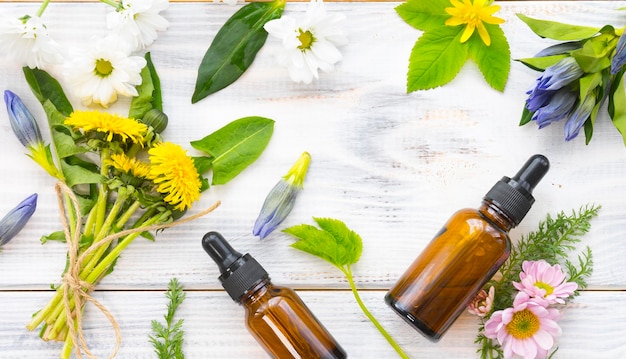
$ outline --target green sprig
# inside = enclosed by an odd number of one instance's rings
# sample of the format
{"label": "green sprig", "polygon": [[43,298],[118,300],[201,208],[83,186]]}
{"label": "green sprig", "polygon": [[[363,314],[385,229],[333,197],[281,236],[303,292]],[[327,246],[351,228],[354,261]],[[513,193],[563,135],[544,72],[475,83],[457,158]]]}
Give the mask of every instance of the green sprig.
{"label": "green sprig", "polygon": [[352,272],[351,265],[357,263],[362,253],[362,239],[357,233],[351,230],[341,221],[329,218],[313,218],[321,229],[311,225],[304,224],[293,226],[282,231],[298,238],[298,241],[290,245],[295,248],[323,259],[330,263],[340,270],[346,277],[356,301],[361,309],[367,317],[374,325],[393,348],[394,348],[401,358],[408,358],[401,348],[366,307],[358,293],[354,280]]}
{"label": "green sprig", "polygon": [[183,319],[180,319],[174,323],[174,317],[179,306],[184,300],[186,296],[182,286],[176,278],[172,278],[168,285],[168,289],[165,295],[169,300],[167,307],[167,312],[164,316],[165,321],[165,325],[155,320],[151,322],[153,335],[149,335],[149,339],[152,344],[159,359],[184,359],[184,355],[182,350],[184,339],[184,332],[182,329]]}
{"label": "green sprig", "polygon": [[[593,268],[592,251],[587,245],[583,252],[579,254],[576,262],[570,261],[570,254],[577,249],[577,245],[581,242],[581,237],[590,230],[592,219],[597,216],[601,207],[597,205],[586,205],[577,210],[572,210],[571,213],[560,212],[554,218],[549,214],[540,222],[537,230],[522,237],[516,245],[512,247],[510,256],[500,269],[501,276],[497,279],[493,279],[487,284],[487,288],[491,286],[495,287],[495,294],[492,312],[481,320],[479,332],[475,341],[480,347],[477,351],[482,359],[503,358],[502,348],[484,335],[484,325],[494,311],[503,310],[512,306],[515,294],[518,290],[513,286],[512,281],[519,281],[523,261],[544,260],[552,265],[557,264],[563,265],[566,269],[568,276],[567,280],[578,284],[578,289],[583,289],[587,287],[586,279],[591,275]],[[578,290],[568,300],[578,295]]]}

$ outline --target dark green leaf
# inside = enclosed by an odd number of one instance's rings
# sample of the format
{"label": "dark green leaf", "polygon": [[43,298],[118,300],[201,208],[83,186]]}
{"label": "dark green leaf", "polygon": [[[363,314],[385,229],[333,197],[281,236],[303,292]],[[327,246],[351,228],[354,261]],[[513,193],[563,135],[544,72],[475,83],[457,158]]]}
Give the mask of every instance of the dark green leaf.
{"label": "dark green leaf", "polygon": [[149,52],[144,55],[147,62],[146,66],[141,71],[142,83],[136,87],[138,95],[132,98],[128,117],[141,120],[150,109],[155,108],[162,110],[162,104],[160,86],[160,81],[151,60],[150,54]]}
{"label": "dark green leaf", "polygon": [[596,34],[600,31],[600,28],[573,25],[543,20],[534,19],[518,13],[517,16],[530,27],[531,30],[541,37],[562,41],[579,40],[588,38]]}
{"label": "dark green leaf", "polygon": [[556,55],[541,57],[524,58],[516,60],[522,63],[532,69],[539,71],[544,71],[548,67],[554,65],[560,61],[569,56],[565,54]]}
{"label": "dark green leaf", "polygon": [[282,14],[285,4],[285,0],[278,0],[271,2],[253,2],[244,6],[231,17],[227,21],[218,32],[204,56],[199,68],[194,92],[192,96],[192,103],[196,103],[207,96],[224,88],[236,81],[248,68],[252,63],[257,53],[265,42],[268,35],[263,27],[268,21],[279,18]]}
{"label": "dark green leaf", "polygon": [[520,126],[522,126],[530,122],[534,113],[535,112],[530,112],[524,105],[523,111],[519,125]]}
{"label": "dark green leaf", "polygon": [[274,121],[263,117],[246,117],[234,121],[200,140],[192,141],[191,144],[194,148],[209,154],[212,158],[213,173],[212,184],[217,185],[226,183],[236,176],[259,157],[269,142],[273,132]]}
{"label": "dark green leaf", "polygon": [[213,158],[211,157],[203,156],[199,156],[197,157],[193,157],[194,164],[199,174],[203,174],[207,172],[211,169],[212,165]]}
{"label": "dark green leaf", "polygon": [[624,69],[615,76],[615,82],[618,85],[612,87],[611,92],[609,96],[608,111],[614,125],[618,130],[624,139],[625,146],[626,144],[626,97],[625,95],[626,87],[624,83]]}
{"label": "dark green leaf", "polygon": [[449,0],[409,0],[395,8],[396,11],[401,18],[410,25],[421,31],[428,31],[443,26],[445,22],[451,16],[445,12],[445,7],[453,7]]}
{"label": "dark green leaf", "polygon": [[58,81],[51,76],[46,71],[24,67],[23,70],[26,79],[34,94],[42,104],[48,99],[60,113],[65,117],[69,116],[73,112],[73,108]]}
{"label": "dark green leaf", "polygon": [[491,39],[491,45],[487,47],[479,36],[472,36],[468,41],[468,46],[469,56],[474,59],[485,79],[490,86],[498,91],[502,92],[507,82],[510,69],[510,51],[508,42],[504,33],[498,25],[485,24]]}
{"label": "dark green leaf", "polygon": [[430,89],[443,85],[451,81],[458,73],[467,59],[468,55],[467,45],[460,43],[460,38],[463,28],[462,26],[444,26],[435,30],[424,33],[415,44],[412,50],[409,61],[409,69],[407,79],[407,92]]}

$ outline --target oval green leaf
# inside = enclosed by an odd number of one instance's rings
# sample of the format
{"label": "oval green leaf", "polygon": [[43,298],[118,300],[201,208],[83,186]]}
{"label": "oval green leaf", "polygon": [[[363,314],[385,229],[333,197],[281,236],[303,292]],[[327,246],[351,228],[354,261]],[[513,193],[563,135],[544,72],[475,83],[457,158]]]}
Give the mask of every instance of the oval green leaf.
{"label": "oval green leaf", "polygon": [[194,92],[192,96],[191,102],[196,103],[207,96],[228,86],[238,79],[248,68],[252,63],[257,53],[265,42],[268,34],[263,27],[268,21],[279,18],[282,14],[285,4],[285,0],[278,0],[271,2],[255,2],[245,5],[230,18],[226,22],[219,31],[205,54],[199,68]]}
{"label": "oval green leaf", "polygon": [[531,30],[540,37],[563,41],[578,40],[588,38],[596,34],[600,31],[600,28],[596,28],[592,27],[573,25],[550,21],[534,19],[518,13],[517,16],[519,18],[530,27]]}
{"label": "oval green leaf", "polygon": [[192,147],[208,154],[212,157],[212,165],[213,171],[212,184],[217,185],[226,183],[236,176],[259,157],[268,144],[273,132],[274,121],[270,119],[261,117],[254,116],[239,119],[232,122],[211,134],[201,139],[191,142]]}

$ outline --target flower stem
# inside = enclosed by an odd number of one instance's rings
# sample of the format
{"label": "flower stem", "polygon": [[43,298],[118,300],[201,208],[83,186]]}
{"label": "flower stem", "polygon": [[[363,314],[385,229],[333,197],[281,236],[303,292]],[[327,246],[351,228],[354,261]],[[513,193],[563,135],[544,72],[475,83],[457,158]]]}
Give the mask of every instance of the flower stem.
{"label": "flower stem", "polygon": [[121,8],[121,1],[119,2],[112,0],[100,0],[101,2],[106,4],[112,6],[117,9]]}
{"label": "flower stem", "polygon": [[359,306],[363,312],[379,331],[388,342],[395,350],[399,355],[402,359],[408,359],[409,357],[395,341],[391,336],[382,326],[377,320],[365,306],[359,294],[353,279],[353,277],[350,266],[346,266],[345,268],[339,267],[345,275],[348,281],[351,288],[353,294]]}
{"label": "flower stem", "polygon": [[41,17],[43,14],[43,13],[47,7],[50,1],[51,0],[44,0],[41,5],[36,14],[37,17]]}

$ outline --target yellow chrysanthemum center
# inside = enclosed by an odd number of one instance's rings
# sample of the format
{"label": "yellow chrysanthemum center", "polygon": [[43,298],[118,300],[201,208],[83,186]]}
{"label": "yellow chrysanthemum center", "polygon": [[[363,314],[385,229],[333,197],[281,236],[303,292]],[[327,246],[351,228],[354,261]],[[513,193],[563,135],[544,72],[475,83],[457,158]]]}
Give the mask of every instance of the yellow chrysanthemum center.
{"label": "yellow chrysanthemum center", "polygon": [[298,29],[299,33],[297,37],[301,44],[297,48],[301,50],[306,50],[310,49],[315,39],[313,35],[309,30],[305,31],[301,30],[303,29]]}
{"label": "yellow chrysanthemum center", "polygon": [[97,76],[102,77],[108,77],[113,71],[113,66],[110,61],[103,59],[97,59],[95,64],[95,68],[94,71]]}
{"label": "yellow chrysanthemum center", "polygon": [[526,339],[531,337],[539,330],[540,326],[540,321],[538,317],[531,311],[527,309],[522,310],[514,313],[511,321],[506,325],[506,329],[509,334],[518,339]]}
{"label": "yellow chrysanthemum center", "polygon": [[101,132],[106,134],[106,141],[111,142],[115,135],[120,136],[122,141],[130,140],[132,142],[142,144],[143,140],[143,136],[147,130],[147,126],[136,120],[123,117],[105,112],[95,111],[76,111],[69,115],[65,120],[64,124],[80,129],[85,133],[94,131]]}
{"label": "yellow chrysanthemum center", "polygon": [[149,167],[147,164],[140,161],[134,158],[130,158],[123,153],[116,154],[112,154],[110,158],[110,164],[116,169],[121,172],[126,173],[138,178],[147,178],[149,174]]}
{"label": "yellow chrysanthemum center", "polygon": [[148,151],[150,163],[149,177],[157,186],[157,191],[165,195],[164,201],[174,206],[175,210],[184,210],[190,207],[192,203],[198,199],[200,195],[201,182],[192,158],[187,155],[186,151],[174,143],[164,142],[156,145]]}
{"label": "yellow chrysanthemum center", "polygon": [[554,287],[547,283],[538,281],[534,284],[537,288],[542,289],[544,289],[546,293],[545,294],[545,295],[549,295],[553,293],[554,291]]}
{"label": "yellow chrysanthemum center", "polygon": [[496,5],[486,5],[487,0],[473,0],[464,0],[461,2],[457,0],[449,0],[453,7],[445,8],[445,11],[452,16],[445,21],[445,25],[451,26],[466,25],[460,40],[461,43],[466,42],[471,36],[476,28],[484,44],[490,47],[491,39],[487,30],[483,23],[494,24],[499,24],[504,23],[503,19],[491,15],[500,10],[500,6]]}

